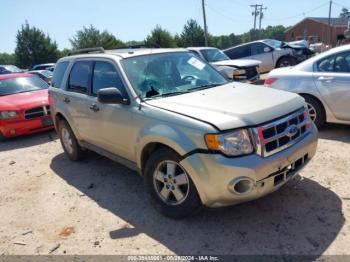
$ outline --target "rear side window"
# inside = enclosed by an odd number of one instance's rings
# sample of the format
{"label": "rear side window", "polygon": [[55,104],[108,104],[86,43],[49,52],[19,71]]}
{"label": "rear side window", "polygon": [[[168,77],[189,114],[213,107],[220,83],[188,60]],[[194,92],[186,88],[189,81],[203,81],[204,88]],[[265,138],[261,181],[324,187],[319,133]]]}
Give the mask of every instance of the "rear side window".
{"label": "rear side window", "polygon": [[87,93],[87,92],[89,85],[90,74],[91,64],[93,64],[89,61],[79,61],[74,64],[72,69],[70,73],[68,84],[68,90],[74,92],[83,93]]}
{"label": "rear side window", "polygon": [[94,68],[93,80],[92,89],[92,93],[96,96],[99,89],[105,88],[114,87],[119,89],[122,93],[123,94],[125,94],[125,91],[123,83],[118,73],[115,68],[111,63],[105,62],[96,62]]}
{"label": "rear side window", "polygon": [[54,71],[53,77],[52,80],[52,86],[58,88],[60,88],[64,76],[69,63],[68,61],[63,61],[65,62],[59,62],[56,67]]}

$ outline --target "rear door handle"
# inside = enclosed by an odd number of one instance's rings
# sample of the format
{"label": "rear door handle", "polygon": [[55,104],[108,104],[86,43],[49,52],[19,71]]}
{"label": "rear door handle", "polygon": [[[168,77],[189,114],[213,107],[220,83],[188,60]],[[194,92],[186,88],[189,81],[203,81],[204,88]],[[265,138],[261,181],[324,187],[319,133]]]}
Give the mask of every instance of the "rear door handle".
{"label": "rear door handle", "polygon": [[328,77],[322,76],[317,79],[321,81],[331,82],[334,78],[335,77]]}
{"label": "rear door handle", "polygon": [[68,104],[69,102],[70,104],[70,99],[67,97],[65,97],[63,101]]}
{"label": "rear door handle", "polygon": [[89,109],[95,112],[98,112],[100,109],[96,104],[92,104],[89,108],[91,108]]}

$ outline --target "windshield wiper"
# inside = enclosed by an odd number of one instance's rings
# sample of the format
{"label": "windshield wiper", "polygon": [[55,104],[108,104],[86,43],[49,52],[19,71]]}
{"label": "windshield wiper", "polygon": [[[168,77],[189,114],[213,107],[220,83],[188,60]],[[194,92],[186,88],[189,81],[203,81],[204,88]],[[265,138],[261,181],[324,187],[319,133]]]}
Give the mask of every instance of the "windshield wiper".
{"label": "windshield wiper", "polygon": [[162,97],[168,97],[182,94],[189,93],[189,91],[175,91],[177,92],[172,92],[160,94],[155,95],[147,97],[146,99],[150,99]]}

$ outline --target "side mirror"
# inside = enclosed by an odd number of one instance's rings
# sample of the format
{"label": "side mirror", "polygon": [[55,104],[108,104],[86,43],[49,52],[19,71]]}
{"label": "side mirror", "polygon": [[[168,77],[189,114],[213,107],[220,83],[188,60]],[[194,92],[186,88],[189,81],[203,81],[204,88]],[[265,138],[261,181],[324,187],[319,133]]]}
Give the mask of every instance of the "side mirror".
{"label": "side mirror", "polygon": [[98,100],[100,103],[111,104],[122,104],[126,105],[130,104],[130,103],[129,99],[125,98],[122,94],[119,89],[114,87],[109,87],[111,88],[104,88],[99,90],[97,96]]}
{"label": "side mirror", "polygon": [[272,49],[268,47],[264,47],[264,52],[266,53],[271,52]]}

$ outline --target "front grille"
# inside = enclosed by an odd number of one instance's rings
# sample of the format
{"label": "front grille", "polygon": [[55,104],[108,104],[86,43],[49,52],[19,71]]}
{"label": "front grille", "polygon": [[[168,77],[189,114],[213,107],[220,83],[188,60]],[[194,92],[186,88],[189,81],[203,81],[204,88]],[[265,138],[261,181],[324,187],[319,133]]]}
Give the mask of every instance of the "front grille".
{"label": "front grille", "polygon": [[246,76],[248,80],[256,77],[258,73],[257,74],[257,70],[256,67],[247,67],[249,68],[245,68],[246,72]]}
{"label": "front grille", "polygon": [[244,70],[245,73],[244,74],[236,75],[234,76],[234,80],[238,81],[247,80],[255,79],[258,75],[258,73],[256,67],[246,67],[244,68],[239,68],[243,70]]}
{"label": "front grille", "polygon": [[277,120],[262,126],[252,129],[255,136],[257,147],[258,154],[265,157],[274,154],[283,150],[293,145],[306,136],[310,127],[310,119],[306,109],[302,108],[296,112]]}
{"label": "front grille", "polygon": [[46,106],[36,107],[25,111],[25,119],[27,119],[27,120],[45,116],[50,115],[50,108],[47,104]]}

